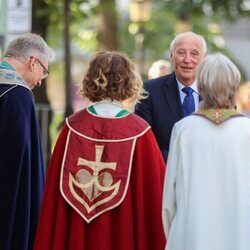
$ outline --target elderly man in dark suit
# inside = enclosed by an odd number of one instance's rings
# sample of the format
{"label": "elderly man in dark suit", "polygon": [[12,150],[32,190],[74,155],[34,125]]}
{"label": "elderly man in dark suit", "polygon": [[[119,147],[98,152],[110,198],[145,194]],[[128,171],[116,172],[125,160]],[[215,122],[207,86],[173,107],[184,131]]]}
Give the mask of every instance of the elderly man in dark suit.
{"label": "elderly man in dark suit", "polygon": [[151,126],[165,161],[167,161],[171,133],[173,125],[182,118],[187,115],[198,109],[200,98],[198,92],[195,74],[196,68],[201,62],[206,55],[207,49],[205,39],[201,36],[192,32],[185,32],[175,36],[170,45],[171,58],[171,62],[174,70],[171,74],[147,81],[144,85],[150,96],[135,107],[135,113],[145,119]]}

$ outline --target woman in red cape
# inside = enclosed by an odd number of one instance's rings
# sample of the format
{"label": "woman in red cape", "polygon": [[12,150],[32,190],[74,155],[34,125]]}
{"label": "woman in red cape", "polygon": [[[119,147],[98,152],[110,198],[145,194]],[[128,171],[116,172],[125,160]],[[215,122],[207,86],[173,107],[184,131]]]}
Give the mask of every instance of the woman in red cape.
{"label": "woman in red cape", "polygon": [[82,95],[90,99],[94,104],[68,118],[60,134],[53,153],[49,168],[38,228],[34,248],[36,250],[88,250],[160,250],[164,248],[166,242],[163,231],[161,214],[163,183],[165,168],[164,162],[150,127],[147,123],[136,115],[124,108],[124,102],[133,103],[144,97],[142,83],[135,71],[133,63],[127,56],[117,52],[102,51],[98,53],[92,60],[83,81]]}

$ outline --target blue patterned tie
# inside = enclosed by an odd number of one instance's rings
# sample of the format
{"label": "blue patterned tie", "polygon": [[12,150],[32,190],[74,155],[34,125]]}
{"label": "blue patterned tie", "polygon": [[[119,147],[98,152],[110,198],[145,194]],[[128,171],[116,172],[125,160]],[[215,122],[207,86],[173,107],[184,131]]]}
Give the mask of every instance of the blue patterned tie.
{"label": "blue patterned tie", "polygon": [[184,87],[182,90],[186,95],[183,102],[183,108],[184,116],[188,116],[189,115],[194,111],[195,111],[195,106],[193,94],[192,94],[194,90],[192,88],[188,87]]}

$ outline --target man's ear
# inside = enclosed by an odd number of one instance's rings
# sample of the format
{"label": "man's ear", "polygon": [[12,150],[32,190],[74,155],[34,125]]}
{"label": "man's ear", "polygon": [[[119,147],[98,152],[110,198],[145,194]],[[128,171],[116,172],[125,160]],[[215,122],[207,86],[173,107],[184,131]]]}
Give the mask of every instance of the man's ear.
{"label": "man's ear", "polygon": [[30,70],[30,72],[33,68],[35,64],[36,60],[36,58],[32,57],[30,57],[28,61],[27,66]]}
{"label": "man's ear", "polygon": [[31,66],[32,64],[33,66],[36,62],[38,60],[34,57],[30,57]]}
{"label": "man's ear", "polygon": [[171,51],[170,57],[170,61],[172,64],[173,54]]}

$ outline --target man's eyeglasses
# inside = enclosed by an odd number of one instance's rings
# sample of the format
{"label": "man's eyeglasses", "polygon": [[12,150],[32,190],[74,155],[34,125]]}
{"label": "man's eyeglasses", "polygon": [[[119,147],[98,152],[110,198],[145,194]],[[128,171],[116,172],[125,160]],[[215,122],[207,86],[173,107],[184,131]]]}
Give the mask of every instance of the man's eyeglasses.
{"label": "man's eyeglasses", "polygon": [[46,68],[38,58],[32,56],[29,58],[33,58],[36,59],[36,60],[40,65],[43,69],[43,78],[42,79],[46,78],[49,74],[48,68],[47,70]]}

